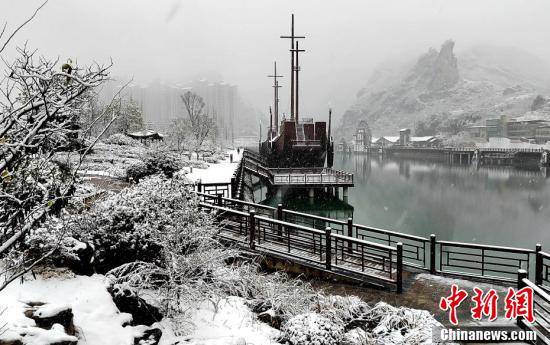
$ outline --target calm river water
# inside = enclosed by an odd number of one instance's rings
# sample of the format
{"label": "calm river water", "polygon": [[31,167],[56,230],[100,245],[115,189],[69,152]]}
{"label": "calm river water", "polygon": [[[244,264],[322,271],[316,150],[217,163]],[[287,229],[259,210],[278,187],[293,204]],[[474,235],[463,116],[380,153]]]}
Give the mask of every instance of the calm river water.
{"label": "calm river water", "polygon": [[[451,166],[444,164],[418,161],[385,159],[364,155],[340,155],[336,154],[334,168],[354,173],[355,187],[350,189],[348,205],[340,201],[322,201],[308,202],[307,198],[287,197],[282,201],[286,207],[337,218],[346,218],[352,215],[356,223],[428,237],[433,232],[440,239],[532,248],[539,242],[543,244],[543,248],[550,249],[550,172],[539,170],[521,170],[505,167],[487,167]],[[271,199],[263,202],[275,205],[282,200]]]}

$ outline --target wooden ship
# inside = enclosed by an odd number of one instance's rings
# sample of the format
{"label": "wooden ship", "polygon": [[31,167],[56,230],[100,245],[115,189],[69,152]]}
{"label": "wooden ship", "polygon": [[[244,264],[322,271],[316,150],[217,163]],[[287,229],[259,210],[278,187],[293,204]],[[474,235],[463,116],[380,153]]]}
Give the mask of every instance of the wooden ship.
{"label": "wooden ship", "polygon": [[299,38],[304,40],[305,36],[297,36],[294,32],[294,15],[292,15],[290,36],[281,36],[281,38],[290,39],[291,66],[290,89],[290,118],[279,120],[278,96],[280,87],[278,78],[284,77],[277,74],[277,66],[274,62],[274,74],[267,77],[273,78],[274,97],[273,112],[270,108],[270,126],[265,141],[261,142],[259,146],[260,155],[264,158],[268,168],[314,168],[333,167],[334,146],[331,136],[331,109],[329,115],[328,126],[326,121],[316,121],[312,118],[301,118],[299,111],[299,75],[300,69],[299,54],[305,51],[299,48]]}

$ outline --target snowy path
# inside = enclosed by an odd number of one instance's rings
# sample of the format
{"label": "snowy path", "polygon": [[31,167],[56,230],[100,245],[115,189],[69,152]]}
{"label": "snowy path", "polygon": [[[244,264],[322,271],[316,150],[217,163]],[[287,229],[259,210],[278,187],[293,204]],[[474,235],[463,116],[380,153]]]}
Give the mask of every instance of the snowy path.
{"label": "snowy path", "polygon": [[[233,154],[233,163],[230,163],[230,159],[229,156],[224,160],[216,164],[210,164],[207,169],[203,169],[193,168],[193,172],[186,175],[189,180],[193,182],[200,180],[204,183],[227,183],[231,182],[231,178],[238,164],[242,157],[242,150],[238,154],[236,150],[231,150],[226,153]],[[189,172],[189,168],[185,168],[182,170]]]}

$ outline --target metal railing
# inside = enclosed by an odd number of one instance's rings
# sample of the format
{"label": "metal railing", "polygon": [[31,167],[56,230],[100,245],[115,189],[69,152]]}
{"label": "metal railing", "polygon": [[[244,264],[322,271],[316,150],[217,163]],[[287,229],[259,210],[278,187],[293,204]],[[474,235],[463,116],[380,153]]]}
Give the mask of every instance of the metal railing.
{"label": "metal railing", "polygon": [[517,270],[517,286],[518,290],[527,287],[531,288],[533,292],[533,310],[535,319],[533,323],[529,323],[525,321],[523,316],[519,316],[516,321],[518,326],[523,329],[532,331],[536,333],[536,344],[550,344],[550,295],[542,288],[528,279],[528,273],[524,270]]}
{"label": "metal railing", "polygon": [[550,253],[545,253],[547,252],[542,251],[542,246],[539,244],[537,244],[536,249],[536,257],[535,282],[537,285],[550,292]]}
{"label": "metal railing", "polygon": [[319,140],[292,140],[291,143],[295,146],[321,146],[321,141]]}
{"label": "metal railing", "polygon": [[407,266],[424,269],[428,270],[427,255],[427,251],[429,244],[429,239],[422,237],[395,232],[393,231],[364,226],[359,224],[354,224],[352,218],[348,218],[347,221],[338,220],[284,209],[280,206],[282,215],[281,219],[319,229],[323,229],[328,226],[338,234],[371,242],[390,246],[394,246],[398,243],[403,243],[403,254],[404,264]]}
{"label": "metal railing", "polygon": [[[346,271],[365,273],[366,270],[372,270],[376,272],[376,277],[396,284],[396,288],[398,292],[402,292],[403,253],[403,244],[397,243],[395,247],[383,245],[346,236],[337,234],[331,234],[331,246],[333,249],[334,265],[340,269]],[[331,228],[328,228],[329,233]]]}
{"label": "metal railing", "polygon": [[446,273],[456,274],[460,275],[485,278],[493,280],[508,281],[515,281],[515,276],[518,269],[525,269],[529,272],[530,255],[534,254],[534,250],[518,248],[445,241],[435,241],[439,248],[439,273]]}
{"label": "metal railing", "polygon": [[340,234],[346,234],[345,230],[347,225],[346,221],[335,220],[330,218],[294,211],[285,209],[284,210],[280,204],[277,209],[277,219],[285,221],[303,225],[317,229],[322,230],[326,229],[326,227],[330,227],[335,233]]}
{"label": "metal railing", "polygon": [[[200,202],[199,206],[215,212],[215,218],[220,225],[220,237],[230,239],[237,242],[246,243],[249,237],[249,231],[250,227],[249,220],[249,213],[234,210],[222,207],[206,202]],[[225,232],[232,236],[228,237],[222,232]]]}
{"label": "metal railing", "polygon": [[324,168],[321,172],[316,172],[311,169],[308,172],[307,169],[285,169],[284,173],[281,169],[270,169],[273,179],[273,185],[297,184],[312,185],[319,184],[317,185],[327,184],[336,185],[340,184],[345,185],[353,185],[353,174],[328,168]]}
{"label": "metal railing", "polygon": [[[195,186],[198,196],[202,199],[201,207],[208,207],[224,219],[224,231],[231,233],[233,237],[238,235],[247,236],[249,245],[254,245],[256,241],[250,242],[250,215],[257,216],[257,234],[260,245],[272,243],[290,243],[290,250],[300,251],[309,258],[318,254],[320,263],[323,254],[321,252],[325,246],[324,262],[326,266],[355,272],[376,271],[376,278],[397,283],[397,255],[400,250],[400,271],[403,266],[426,270],[433,274],[449,274],[486,280],[513,281],[516,269],[523,269],[530,273],[530,261],[534,258],[535,285],[543,292],[550,291],[550,254],[543,251],[541,245],[537,245],[535,250],[528,249],[437,240],[435,234],[428,238],[406,234],[394,231],[354,224],[351,218],[345,221],[283,209],[281,204],[276,208],[235,199],[236,190],[240,188],[237,171],[231,183],[200,183]],[[331,230],[331,235],[322,237],[321,234],[329,226]],[[392,248],[391,254],[380,255],[380,250],[388,250]],[[239,165],[239,174],[245,168],[246,162]],[[295,230],[281,235],[281,229]],[[284,240],[279,236],[288,235],[292,238]],[[331,249],[326,251],[327,241],[330,241]],[[244,154],[254,156],[246,150]],[[372,253],[378,251],[378,256]]]}
{"label": "metal railing", "polygon": [[221,194],[217,195],[213,195],[204,193],[200,193],[196,192],[197,196],[199,197],[202,202],[226,208],[249,213],[252,209],[258,214],[265,215],[271,217],[275,217],[276,211],[277,209],[269,206],[225,197]]}
{"label": "metal railing", "polygon": [[[427,256],[427,251],[429,247],[429,239],[423,237],[411,235],[383,229],[356,224],[351,224],[351,231],[348,226],[348,236],[352,235],[357,238],[394,247],[398,243],[402,243],[403,247],[403,254],[404,264],[411,267],[423,269],[428,269]],[[350,220],[348,220],[349,225]]]}
{"label": "metal railing", "polygon": [[[248,212],[239,211],[217,205],[212,202],[213,198],[209,195],[200,195],[211,202],[199,202],[200,207],[213,214],[220,226],[220,237],[247,245],[250,249],[282,256],[286,259],[298,261],[302,264],[310,265],[316,268],[341,274],[346,272],[355,276],[363,276],[379,282],[395,285],[397,292],[402,292],[403,252],[403,245],[399,242],[395,247],[370,242],[334,233],[330,227],[321,230],[268,217],[256,215],[256,211],[252,209]],[[221,196],[214,199],[219,202]]]}

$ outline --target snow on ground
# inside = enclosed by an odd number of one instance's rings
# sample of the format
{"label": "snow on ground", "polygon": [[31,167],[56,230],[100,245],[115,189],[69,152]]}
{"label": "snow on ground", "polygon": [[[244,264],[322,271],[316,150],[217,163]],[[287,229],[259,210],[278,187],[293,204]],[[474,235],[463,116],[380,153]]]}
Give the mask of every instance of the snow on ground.
{"label": "snow on ground", "polygon": [[192,173],[188,172],[191,170],[188,168],[182,169],[187,173],[186,177],[192,182],[196,182],[200,180],[204,183],[229,183],[234,172],[237,167],[238,163],[242,157],[242,149],[238,154],[236,150],[231,150],[227,152],[228,155],[233,153],[233,163],[230,163],[230,159],[229,156],[222,161],[216,164],[210,164],[207,169],[200,169],[194,168]]}
{"label": "snow on ground", "polygon": [[[7,322],[7,332],[0,336],[0,339],[10,339],[17,338],[19,329],[36,325],[33,319],[24,317],[25,302],[36,301],[51,303],[64,306],[69,305],[74,315],[74,323],[79,335],[79,345],[130,345],[134,343],[134,336],[142,334],[138,327],[127,326],[123,328],[122,324],[131,320],[131,315],[119,312],[106,289],[105,278],[100,275],[88,276],[77,276],[73,278],[58,277],[47,279],[40,278],[28,281],[21,284],[17,281],[12,283],[4,290],[0,292],[0,308],[6,309],[0,317],[3,322]],[[44,339],[35,338],[33,344],[45,344]],[[45,331],[34,327],[38,336],[44,336]],[[49,331],[47,336],[52,337],[56,335]]]}
{"label": "snow on ground", "polygon": [[217,312],[211,302],[203,302],[198,309],[194,311],[191,322],[196,326],[194,331],[191,334],[180,339],[169,335],[169,331],[165,329],[164,334],[159,345],[167,345],[171,344],[176,340],[182,340],[182,343],[190,345],[260,345],[279,344],[275,341],[280,332],[264,323],[261,323],[245,304],[243,299],[239,297],[229,297],[220,301]]}

